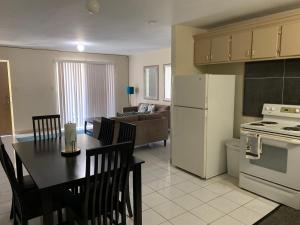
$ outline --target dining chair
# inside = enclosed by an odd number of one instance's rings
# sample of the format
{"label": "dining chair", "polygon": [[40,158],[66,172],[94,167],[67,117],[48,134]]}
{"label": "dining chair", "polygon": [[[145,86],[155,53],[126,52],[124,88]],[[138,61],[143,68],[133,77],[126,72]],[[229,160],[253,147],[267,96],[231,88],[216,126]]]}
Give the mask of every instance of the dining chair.
{"label": "dining chair", "polygon": [[[22,180],[21,183],[19,182],[22,187],[23,191],[24,190],[36,189],[37,188],[35,184],[30,175],[25,175]],[[13,211],[14,213],[13,209],[14,205],[13,206],[13,202],[12,200],[10,215],[10,219],[13,219]],[[0,146],[4,146],[0,137]],[[4,170],[4,167],[3,168]]]}
{"label": "dining chair", "polygon": [[[39,193],[38,188],[34,188],[28,189],[24,188],[17,180],[15,175],[15,171],[13,165],[5,148],[1,141],[0,154],[0,161],[9,181],[12,191],[13,196],[12,201],[13,199],[13,216],[15,225],[27,225],[29,220],[43,215],[42,212],[42,208],[41,201]],[[62,221],[61,204],[57,203],[54,207],[58,212],[58,222],[61,223]]]}
{"label": "dining chair", "polygon": [[[117,143],[127,142],[131,142],[133,146],[132,145],[132,149],[131,156],[133,153],[135,143],[136,133],[136,126],[132,124],[128,123],[120,122],[118,137]],[[129,216],[129,217],[133,217],[133,214],[130,200],[129,183],[128,184],[126,187],[126,203]]]}
{"label": "dining chair", "polygon": [[61,124],[60,115],[56,114],[58,115],[51,115],[33,116],[32,119],[33,127],[34,139],[35,141],[40,140],[50,139],[61,138]]}
{"label": "dining chair", "polygon": [[86,150],[86,162],[85,191],[79,194],[74,194],[70,191],[67,191],[64,195],[64,203],[66,207],[66,212],[69,224],[74,218],[79,225],[86,225],[90,221],[92,225],[111,225],[119,224],[126,225],[126,195],[125,191],[129,178],[129,171],[131,163],[130,153],[132,150],[132,143],[128,142]]}
{"label": "dining chair", "polygon": [[100,130],[99,134],[98,139],[103,145],[111,145],[113,143],[114,133],[115,121],[104,117],[101,117],[101,123]]}

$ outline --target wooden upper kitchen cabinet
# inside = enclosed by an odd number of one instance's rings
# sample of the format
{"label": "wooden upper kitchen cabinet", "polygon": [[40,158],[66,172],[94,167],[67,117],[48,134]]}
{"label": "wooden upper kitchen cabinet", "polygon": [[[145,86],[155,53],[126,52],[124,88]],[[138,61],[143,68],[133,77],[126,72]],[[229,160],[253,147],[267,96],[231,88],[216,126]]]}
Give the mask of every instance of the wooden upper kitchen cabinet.
{"label": "wooden upper kitchen cabinet", "polygon": [[225,62],[230,60],[230,35],[222,35],[220,36],[216,36],[211,39],[211,62]]}
{"label": "wooden upper kitchen cabinet", "polygon": [[297,21],[286,22],[288,23],[283,24],[282,28],[281,43],[281,47],[280,56],[295,56],[300,55],[300,20],[295,20]]}
{"label": "wooden upper kitchen cabinet", "polygon": [[244,30],[246,31],[241,31],[232,33],[231,38],[231,59],[232,61],[236,61],[249,60],[251,57],[251,53],[252,35],[252,31],[250,30]]}
{"label": "wooden upper kitchen cabinet", "polygon": [[210,38],[200,38],[202,39],[197,39],[195,40],[194,53],[194,60],[195,64],[208,64],[210,61],[211,42]]}
{"label": "wooden upper kitchen cabinet", "polygon": [[280,38],[281,26],[277,25],[262,27],[261,27],[253,29],[252,50],[252,59],[274,58],[278,57]]}

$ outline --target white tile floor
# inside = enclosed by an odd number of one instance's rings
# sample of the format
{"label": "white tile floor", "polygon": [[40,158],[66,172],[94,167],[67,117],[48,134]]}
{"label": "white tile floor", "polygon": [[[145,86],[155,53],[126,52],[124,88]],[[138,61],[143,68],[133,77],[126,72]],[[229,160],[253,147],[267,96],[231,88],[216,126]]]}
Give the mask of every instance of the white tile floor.
{"label": "white tile floor", "polygon": [[[134,154],[147,162],[142,167],[143,225],[200,225],[204,224],[221,225],[245,225],[254,223],[276,208],[278,204],[238,188],[238,181],[227,175],[223,175],[207,180],[203,180],[170,165],[169,161],[170,155],[169,143],[165,148],[161,143],[156,143],[149,146],[136,149]],[[9,219],[9,215],[11,196],[10,188],[1,167],[0,172],[0,225],[11,225]],[[11,149],[12,138],[6,137],[4,141],[7,147]],[[35,225],[40,224],[40,218],[30,222],[30,224]],[[132,220],[128,218],[128,224],[133,225]]]}

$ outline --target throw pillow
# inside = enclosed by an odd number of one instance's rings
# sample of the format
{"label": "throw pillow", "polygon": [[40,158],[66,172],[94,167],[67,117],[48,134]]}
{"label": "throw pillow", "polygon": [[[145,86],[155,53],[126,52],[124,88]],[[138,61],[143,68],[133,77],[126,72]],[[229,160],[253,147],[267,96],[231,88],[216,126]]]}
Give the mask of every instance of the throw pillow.
{"label": "throw pillow", "polygon": [[143,103],[139,105],[138,112],[146,112],[148,109],[148,104]]}
{"label": "throw pillow", "polygon": [[148,106],[148,110],[146,110],[150,112],[153,113],[155,109],[155,105],[153,104],[149,104]]}

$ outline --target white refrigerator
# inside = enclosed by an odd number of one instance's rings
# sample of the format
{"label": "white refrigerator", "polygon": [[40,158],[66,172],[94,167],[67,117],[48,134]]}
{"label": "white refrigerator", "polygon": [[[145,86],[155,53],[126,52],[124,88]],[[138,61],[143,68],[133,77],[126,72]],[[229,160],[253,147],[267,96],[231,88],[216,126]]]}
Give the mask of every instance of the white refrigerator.
{"label": "white refrigerator", "polygon": [[226,160],[225,141],[233,137],[234,113],[235,83],[235,75],[197,74],[199,75],[190,75],[174,76],[172,88],[173,90],[173,96],[171,112],[171,161],[173,165],[203,178],[206,179],[226,172]]}

